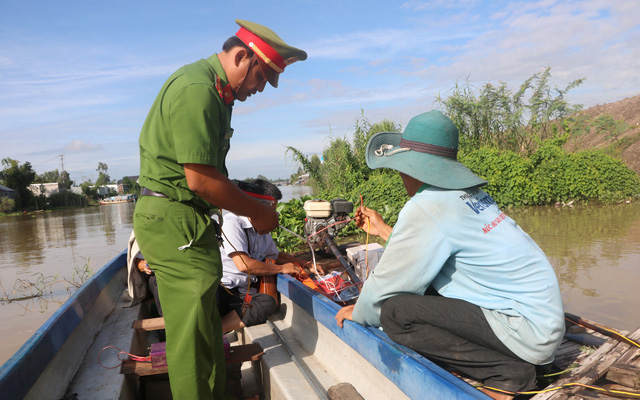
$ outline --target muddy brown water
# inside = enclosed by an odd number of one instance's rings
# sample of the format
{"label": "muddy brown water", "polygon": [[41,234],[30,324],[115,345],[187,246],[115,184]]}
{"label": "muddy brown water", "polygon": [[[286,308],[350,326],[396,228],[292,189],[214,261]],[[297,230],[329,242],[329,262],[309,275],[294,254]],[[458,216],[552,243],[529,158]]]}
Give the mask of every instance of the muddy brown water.
{"label": "muddy brown water", "polygon": [[[618,329],[633,330],[640,327],[640,310],[637,292],[640,287],[640,203],[604,206],[532,207],[505,211],[527,231],[546,253],[553,265],[559,278],[566,311],[594,320]],[[7,295],[11,297],[37,291],[37,287],[22,289],[13,287],[16,282],[40,284],[53,277],[77,280],[77,275],[87,266],[95,272],[125,249],[132,227],[132,217],[135,203],[128,203],[22,216],[0,217],[0,296]],[[9,359],[24,343],[68,298],[69,294],[64,283],[57,283],[46,290],[44,296],[0,304],[0,365]],[[283,189],[284,200],[307,193]]]}

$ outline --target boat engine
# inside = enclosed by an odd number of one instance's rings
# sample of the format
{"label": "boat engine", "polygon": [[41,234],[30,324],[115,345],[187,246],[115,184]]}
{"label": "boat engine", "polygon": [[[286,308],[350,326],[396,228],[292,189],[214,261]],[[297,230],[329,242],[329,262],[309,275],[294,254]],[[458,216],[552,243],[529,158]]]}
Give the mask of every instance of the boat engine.
{"label": "boat engine", "polygon": [[350,215],[353,211],[353,203],[343,199],[335,199],[330,202],[322,200],[317,199],[305,201],[304,208],[306,214],[305,225],[305,234],[308,238],[309,244],[320,244],[324,241],[322,235],[316,234],[324,230],[332,239],[339,230],[347,226],[350,220]]}

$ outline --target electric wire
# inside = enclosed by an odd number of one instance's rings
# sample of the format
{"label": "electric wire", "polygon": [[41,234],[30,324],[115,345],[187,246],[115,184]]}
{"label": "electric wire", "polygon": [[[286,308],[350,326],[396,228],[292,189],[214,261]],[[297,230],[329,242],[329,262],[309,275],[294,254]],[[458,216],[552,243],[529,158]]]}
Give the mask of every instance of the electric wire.
{"label": "electric wire", "polygon": [[477,388],[484,388],[494,392],[506,394],[511,395],[532,395],[550,392],[559,390],[567,387],[576,386],[582,387],[615,395],[615,394],[620,395],[628,396],[632,398],[640,398],[640,393],[636,393],[618,390],[602,388],[602,387],[575,382],[572,382],[537,391],[525,391],[519,392],[509,391],[487,386],[481,385],[474,386]]}
{"label": "electric wire", "polygon": [[[121,353],[122,354],[128,355],[130,360],[134,361],[143,362],[147,362],[147,363],[151,362],[151,357],[140,356],[133,354],[127,352],[117,347],[113,346],[105,346],[99,353],[97,357],[97,361],[100,366],[106,369],[113,369],[122,366],[125,360],[125,359],[120,358]],[[120,363],[114,366],[110,367],[103,365],[100,359],[101,356],[104,351],[110,348],[115,349],[119,351],[116,355],[117,359],[120,360]]]}

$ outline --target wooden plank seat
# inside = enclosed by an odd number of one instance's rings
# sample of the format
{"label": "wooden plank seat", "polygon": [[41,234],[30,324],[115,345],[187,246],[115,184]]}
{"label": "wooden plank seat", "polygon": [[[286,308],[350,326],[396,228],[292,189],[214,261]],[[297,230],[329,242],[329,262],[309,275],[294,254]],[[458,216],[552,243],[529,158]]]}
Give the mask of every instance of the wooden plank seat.
{"label": "wooden plank seat", "polygon": [[159,317],[157,318],[151,318],[136,320],[133,323],[131,327],[137,331],[151,331],[165,329],[165,323],[163,317]]}

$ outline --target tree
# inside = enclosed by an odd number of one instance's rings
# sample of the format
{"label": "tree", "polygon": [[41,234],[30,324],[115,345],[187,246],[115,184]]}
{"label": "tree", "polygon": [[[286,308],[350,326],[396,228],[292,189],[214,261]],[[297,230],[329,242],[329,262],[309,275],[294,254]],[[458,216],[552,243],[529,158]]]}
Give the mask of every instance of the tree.
{"label": "tree", "polygon": [[60,174],[57,168],[54,170],[45,172],[36,176],[34,183],[53,183],[62,182]]}
{"label": "tree", "polygon": [[82,192],[88,200],[95,200],[97,197],[97,184],[94,188],[91,181],[89,180],[84,182],[80,185]]}
{"label": "tree", "polygon": [[66,188],[69,189],[73,186],[74,181],[71,181],[70,176],[68,172],[64,170],[60,173],[57,169],[45,172],[36,176],[34,183],[64,183]]}
{"label": "tree", "polygon": [[71,180],[70,177],[69,173],[66,171],[62,171],[61,178],[61,183],[62,181],[65,185],[67,189],[69,189],[73,186],[74,182],[74,181]]}
{"label": "tree", "polygon": [[126,193],[131,194],[135,194],[140,197],[141,192],[141,188],[137,181],[133,180],[128,177],[124,177],[122,180],[123,190]]}
{"label": "tree", "polygon": [[4,168],[0,173],[0,180],[4,186],[8,187],[16,191],[18,195],[16,199],[16,207],[19,209],[26,210],[32,203],[34,197],[33,193],[29,190],[29,185],[33,183],[36,177],[36,173],[33,170],[30,162],[26,162],[20,166],[19,161],[9,158],[5,158],[1,161]]}
{"label": "tree", "polygon": [[98,164],[98,168],[96,169],[99,173],[99,176],[95,183],[96,188],[109,184],[110,180],[110,178],[107,172],[108,171],[108,167],[106,163],[99,162]]}
{"label": "tree", "polygon": [[[546,67],[525,81],[515,92],[509,89],[506,82],[501,82],[497,85],[490,83],[485,84],[476,96],[476,90],[467,82],[463,84],[456,83],[448,97],[444,98],[438,95],[437,99],[446,115],[453,121],[460,133],[460,150],[485,146],[514,151],[526,156],[532,154],[544,140],[554,137],[558,130],[554,121],[561,123],[564,119],[581,109],[582,105],[570,105],[565,99],[565,95],[572,89],[583,83],[584,79],[578,79],[571,82],[562,90],[549,82],[551,76],[550,67]],[[530,94],[529,100],[525,99],[525,94]]]}

